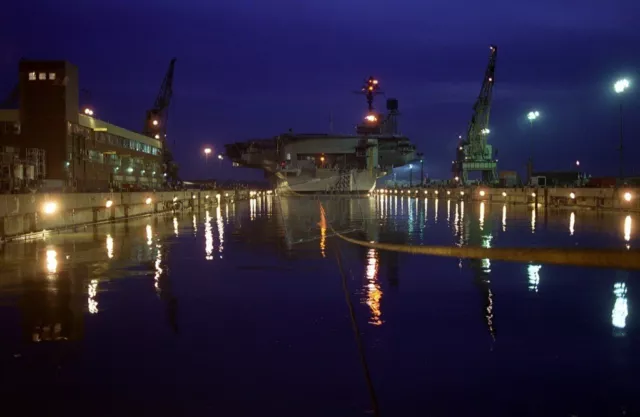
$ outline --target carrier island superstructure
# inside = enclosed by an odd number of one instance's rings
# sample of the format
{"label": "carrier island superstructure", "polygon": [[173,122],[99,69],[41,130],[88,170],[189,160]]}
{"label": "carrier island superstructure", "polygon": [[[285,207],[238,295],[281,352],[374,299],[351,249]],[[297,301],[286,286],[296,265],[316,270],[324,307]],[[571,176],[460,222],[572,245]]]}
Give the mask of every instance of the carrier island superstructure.
{"label": "carrier island superstructure", "polygon": [[286,133],[267,139],[253,140],[225,145],[226,156],[237,166],[264,170],[265,174],[272,182],[275,189],[282,192],[292,191],[302,193],[365,193],[373,190],[377,179],[387,174],[395,167],[403,166],[416,158],[416,148],[407,137],[398,133],[398,100],[390,98],[386,102],[386,114],[377,113],[373,107],[373,98],[379,91],[379,82],[373,77],[368,77],[361,91],[367,98],[368,110],[363,122],[357,126],[355,134],[342,135],[327,133],[295,133],[290,130]]}

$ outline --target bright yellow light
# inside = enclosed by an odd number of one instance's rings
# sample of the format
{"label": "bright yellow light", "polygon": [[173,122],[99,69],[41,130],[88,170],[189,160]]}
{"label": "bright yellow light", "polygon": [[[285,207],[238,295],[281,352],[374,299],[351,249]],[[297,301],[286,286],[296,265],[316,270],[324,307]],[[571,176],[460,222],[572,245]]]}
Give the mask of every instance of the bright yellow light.
{"label": "bright yellow light", "polygon": [[447,194],[448,195],[450,195],[450,191],[448,189]]}
{"label": "bright yellow light", "polygon": [[575,193],[571,192],[569,196],[570,196],[571,199],[575,199],[576,197]]}
{"label": "bright yellow light", "polygon": [[211,154],[212,150],[211,148],[205,148],[204,151],[205,154],[207,155]]}
{"label": "bright yellow light", "polygon": [[373,83],[374,84],[378,84],[378,80],[375,80],[374,78]]}
{"label": "bright yellow light", "polygon": [[149,205],[152,203],[152,200],[149,196],[148,198],[146,198],[145,202],[148,206]]}
{"label": "bright yellow light", "polygon": [[152,123],[154,126],[158,126],[159,123],[158,120],[153,120]]}
{"label": "bright yellow light", "polygon": [[505,197],[507,196],[507,193],[506,192],[502,192],[502,196]]}
{"label": "bright yellow light", "polygon": [[632,224],[632,219],[630,215],[627,215],[625,219],[624,226],[624,237],[625,241],[629,242],[631,238]]}
{"label": "bright yellow light", "polygon": [[161,135],[157,134],[153,137],[156,139],[160,139],[160,136]]}
{"label": "bright yellow light", "polygon": [[481,190],[479,194],[480,194],[480,196],[484,197],[485,195],[485,191],[483,190]]}
{"label": "bright yellow light", "polygon": [[176,202],[177,201],[177,197],[174,196],[173,198],[173,202]]}
{"label": "bright yellow light", "polygon": [[113,201],[111,200],[107,200],[105,206],[107,207],[105,208],[109,208],[112,207],[113,203]]}
{"label": "bright yellow light", "polygon": [[325,157],[323,156],[320,157],[321,162],[324,162],[325,161]]}
{"label": "bright yellow light", "polygon": [[457,175],[454,179],[455,181],[459,181],[459,177]]}
{"label": "bright yellow light", "polygon": [[632,199],[632,194],[629,192],[625,192],[624,195],[624,200],[628,202],[630,202]]}
{"label": "bright yellow light", "polygon": [[463,196],[464,196],[464,191],[460,191],[460,195]]}
{"label": "bright yellow light", "polygon": [[369,122],[375,122],[377,121],[377,117],[375,115],[371,114],[368,115],[364,118]]}
{"label": "bright yellow light", "polygon": [[532,193],[531,195],[534,199],[536,197],[536,193]]}
{"label": "bright yellow light", "polygon": [[54,202],[46,202],[43,206],[43,212],[46,214],[53,214],[57,209],[57,204]]}
{"label": "bright yellow light", "polygon": [[437,190],[433,192],[435,193],[433,194],[438,195],[439,193],[439,191]]}
{"label": "bright yellow light", "polygon": [[57,272],[57,267],[58,263],[56,257],[57,259],[57,252],[54,250],[47,250],[46,253],[46,264],[47,270],[48,272],[53,274]]}

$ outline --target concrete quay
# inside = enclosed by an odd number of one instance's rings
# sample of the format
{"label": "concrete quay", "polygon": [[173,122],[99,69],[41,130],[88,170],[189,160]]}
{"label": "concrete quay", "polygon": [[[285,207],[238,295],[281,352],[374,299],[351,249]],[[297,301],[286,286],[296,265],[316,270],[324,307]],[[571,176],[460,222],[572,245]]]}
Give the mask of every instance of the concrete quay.
{"label": "concrete quay", "polygon": [[435,198],[446,198],[507,204],[534,204],[545,207],[556,208],[600,210],[612,210],[634,212],[640,212],[640,189],[634,188],[584,188],[580,187],[572,188],[494,188],[479,186],[474,187],[432,188],[405,188],[401,189],[383,188],[375,190],[375,194]]}
{"label": "concrete quay", "polygon": [[0,241],[24,237],[41,232],[71,228],[82,225],[110,222],[175,210],[190,210],[208,207],[215,207],[219,204],[248,199],[251,193],[247,190],[224,190],[190,190],[147,192],[87,193],[27,194],[0,195]]}

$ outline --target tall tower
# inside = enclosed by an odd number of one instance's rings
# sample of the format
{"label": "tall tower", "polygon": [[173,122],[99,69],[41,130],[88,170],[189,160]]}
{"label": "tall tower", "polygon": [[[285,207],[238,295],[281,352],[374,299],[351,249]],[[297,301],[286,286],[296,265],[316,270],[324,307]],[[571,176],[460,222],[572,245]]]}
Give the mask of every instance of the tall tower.
{"label": "tall tower", "polygon": [[78,68],[66,61],[30,61],[22,60],[19,65],[19,89],[20,121],[22,128],[22,142],[21,147],[44,149],[46,153],[47,179],[67,180],[69,165],[73,163],[71,156],[73,152],[72,145],[68,132],[69,123],[78,124],[79,103]]}

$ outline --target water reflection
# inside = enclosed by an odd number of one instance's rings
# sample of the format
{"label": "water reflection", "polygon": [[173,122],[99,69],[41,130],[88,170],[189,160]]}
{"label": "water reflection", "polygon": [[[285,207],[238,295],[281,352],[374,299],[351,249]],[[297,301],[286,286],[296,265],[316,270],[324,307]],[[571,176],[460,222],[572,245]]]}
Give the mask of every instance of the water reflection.
{"label": "water reflection", "polygon": [[112,259],[114,255],[114,241],[111,235],[107,233],[106,242],[107,255],[109,259]]}
{"label": "water reflection", "polygon": [[[626,319],[628,314],[627,288],[625,282],[616,282],[614,286],[613,292],[615,297],[615,301],[613,309],[611,314],[612,320],[612,325],[617,329],[624,329],[626,326]],[[624,333],[619,333],[619,335],[624,335]]]}
{"label": "water reflection", "polygon": [[178,237],[179,227],[177,217],[174,216],[173,219],[173,223],[174,233],[176,237]]}
{"label": "water reflection", "polygon": [[371,317],[370,315],[369,323],[373,325],[378,326],[382,324],[381,314],[381,304],[382,292],[378,280],[378,252],[374,249],[369,249],[367,253],[366,280],[366,285],[365,289],[366,297],[366,303],[370,310]]}
{"label": "water reflection", "polygon": [[193,235],[196,236],[197,234],[197,218],[195,212],[192,217],[192,219]]}
{"label": "water reflection", "polygon": [[98,286],[98,279],[92,279],[88,286],[88,310],[90,314],[97,314],[99,310],[98,309],[98,303],[96,299]]}
{"label": "water reflection", "polygon": [[213,260],[212,252],[213,254],[214,245],[212,229],[211,221],[212,219],[208,210],[205,213],[205,260]]}
{"label": "water reflection", "polygon": [[438,210],[439,202],[438,198],[436,198],[434,204],[434,222],[437,223],[438,219]]}
{"label": "water reflection", "polygon": [[250,201],[250,219],[251,221],[255,220],[256,216],[256,200],[255,198],[251,198]]}
{"label": "water reflection", "polygon": [[326,256],[325,250],[326,248],[326,232],[327,226],[325,214],[323,210],[320,210],[320,220],[319,224],[320,228],[320,243],[319,241],[321,257],[325,258]]}
{"label": "water reflection", "polygon": [[479,220],[479,224],[481,232],[484,228],[485,207],[485,204],[486,203],[482,202],[480,203]]}
{"label": "water reflection", "polygon": [[540,265],[536,265],[530,264],[527,268],[528,279],[529,285],[529,291],[538,292],[538,288],[540,281],[540,274],[539,272],[542,266]]}
{"label": "water reflection", "polygon": [[631,238],[632,224],[632,220],[630,215],[627,215],[624,222],[624,239],[627,243],[625,248],[630,249],[630,246],[628,242],[629,242]]}
{"label": "water reflection", "polygon": [[575,213],[571,211],[570,216],[569,227],[570,235],[573,236],[575,229]]}
{"label": "water reflection", "polygon": [[220,206],[219,205],[216,209],[217,224],[219,244],[218,247],[218,251],[220,255],[220,258],[222,258],[222,253],[224,249],[224,224],[222,216],[222,214]]}
{"label": "water reflection", "polygon": [[450,217],[451,203],[450,199],[447,199],[447,222],[451,221],[450,220]]}
{"label": "water reflection", "polygon": [[57,259],[57,254],[56,250],[52,249],[48,249],[46,252],[46,269],[48,273],[48,277],[50,278],[54,278],[57,271],[58,262]]}
{"label": "water reflection", "polygon": [[531,232],[534,233],[535,233],[536,227],[536,211],[535,204],[534,206],[531,210]]}
{"label": "water reflection", "polygon": [[507,218],[507,207],[505,203],[502,208],[502,231],[505,232],[506,232]]}
{"label": "water reflection", "polygon": [[151,225],[146,225],[146,229],[145,227],[147,240],[147,245],[150,246],[153,244],[153,238],[152,229]]}

